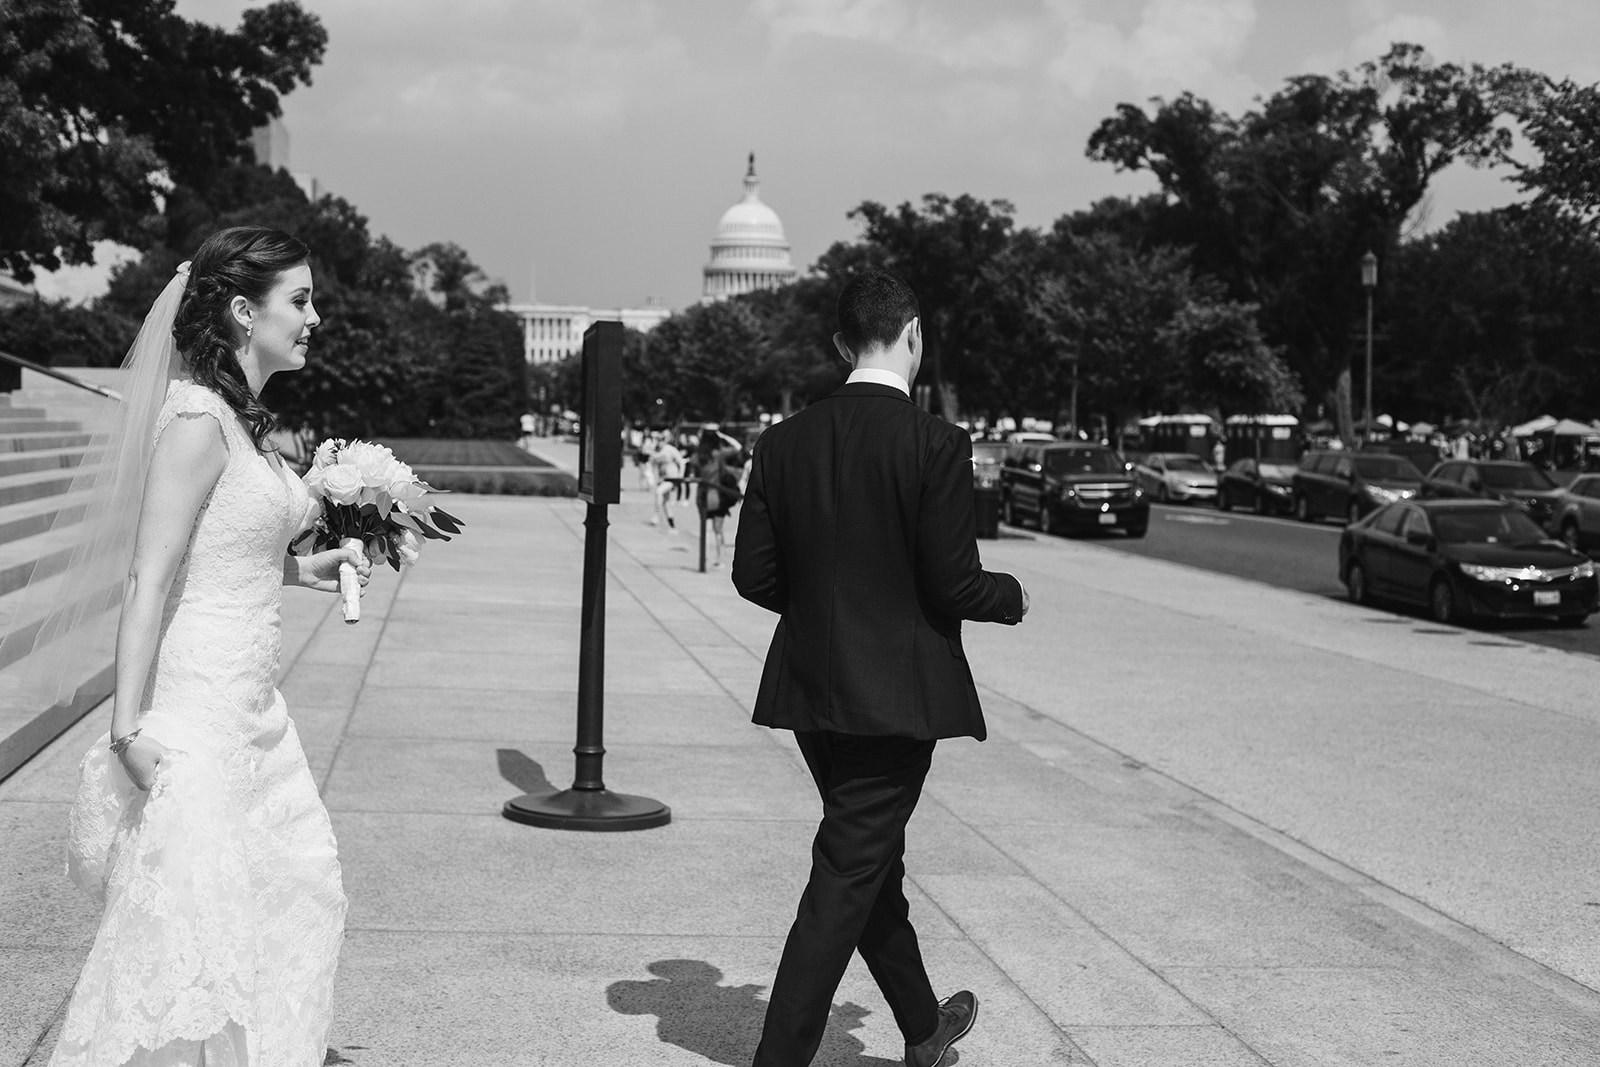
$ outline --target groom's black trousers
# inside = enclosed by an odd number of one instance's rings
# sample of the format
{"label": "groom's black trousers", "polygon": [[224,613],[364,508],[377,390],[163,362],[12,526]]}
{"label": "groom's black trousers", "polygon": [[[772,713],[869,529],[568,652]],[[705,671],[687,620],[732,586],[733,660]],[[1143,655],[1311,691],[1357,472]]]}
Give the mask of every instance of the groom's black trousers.
{"label": "groom's black trousers", "polygon": [[810,1063],[819,1047],[838,985],[854,951],[859,951],[890,1007],[902,1033],[912,1044],[929,1038],[938,1024],[937,1003],[924,967],[903,889],[905,827],[917,803],[936,742],[899,738],[796,731],[796,740],[822,796],[823,816],[814,841],[812,869],[777,970],[754,1067],[801,1067]]}

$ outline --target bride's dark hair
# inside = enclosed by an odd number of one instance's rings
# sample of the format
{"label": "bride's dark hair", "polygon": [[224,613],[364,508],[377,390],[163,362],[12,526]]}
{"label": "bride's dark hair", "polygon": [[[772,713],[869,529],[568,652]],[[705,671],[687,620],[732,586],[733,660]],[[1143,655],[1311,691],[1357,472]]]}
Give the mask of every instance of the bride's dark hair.
{"label": "bride's dark hair", "polygon": [[204,241],[191,260],[189,276],[173,327],[173,338],[194,380],[220,395],[249,427],[257,449],[268,451],[266,438],[277,426],[276,418],[251,391],[237,357],[234,327],[228,305],[236,294],[259,304],[273,288],[282,272],[308,260],[310,250],[296,238],[278,229],[240,225],[215,232]]}

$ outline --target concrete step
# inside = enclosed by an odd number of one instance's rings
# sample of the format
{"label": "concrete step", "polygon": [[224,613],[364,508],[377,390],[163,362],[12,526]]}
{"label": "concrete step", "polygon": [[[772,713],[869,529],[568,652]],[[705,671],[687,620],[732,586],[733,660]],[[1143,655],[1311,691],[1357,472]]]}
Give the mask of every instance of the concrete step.
{"label": "concrete step", "polygon": [[16,665],[8,669],[0,669],[0,780],[4,780],[58,736],[107,698],[113,690],[114,674],[113,662],[114,648],[95,648],[82,662],[76,678],[76,694],[54,707],[42,708],[39,701],[18,690],[24,666]]}
{"label": "concrete step", "polygon": [[[68,592],[63,574],[57,573],[32,585],[23,593],[14,592],[0,597],[0,632],[10,637],[20,636],[20,643],[0,644],[0,668],[9,667],[27,654],[32,636],[36,635],[46,620],[64,607]],[[75,597],[95,617],[120,606],[124,583],[119,580],[103,588],[92,590]]]}
{"label": "concrete step", "polygon": [[66,492],[70,489],[75,472],[71,469],[58,468],[53,469],[0,476],[0,506],[23,502]]}
{"label": "concrete step", "polygon": [[41,579],[59,572],[68,562],[78,531],[75,525],[68,524],[60,528],[44,530],[30,536],[0,543],[0,598],[21,589],[35,574]]}
{"label": "concrete step", "polygon": [[18,419],[39,419],[48,418],[47,412],[42,407],[27,407],[13,406],[9,403],[4,406],[0,406],[0,428],[9,420]]}
{"label": "concrete step", "polygon": [[65,419],[54,419],[42,416],[38,417],[31,416],[11,419],[0,420],[0,429],[8,433],[35,433],[52,432],[57,433],[82,432],[82,427],[79,422]]}
{"label": "concrete step", "polygon": [[0,543],[31,537],[50,529],[54,525],[66,525],[81,520],[87,498],[84,494],[56,493],[0,507]]}
{"label": "concrete step", "polygon": [[88,454],[83,448],[58,448],[8,453],[0,452],[0,476],[48,470],[74,470],[80,467]]}
{"label": "concrete step", "polygon": [[16,452],[81,447],[88,445],[93,437],[86,431],[68,431],[12,433],[0,427],[0,453]]}

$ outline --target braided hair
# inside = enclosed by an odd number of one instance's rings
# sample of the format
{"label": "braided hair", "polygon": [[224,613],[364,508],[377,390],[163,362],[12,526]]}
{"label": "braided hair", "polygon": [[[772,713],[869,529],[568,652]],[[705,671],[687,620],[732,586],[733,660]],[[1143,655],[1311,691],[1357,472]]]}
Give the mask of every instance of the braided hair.
{"label": "braided hair", "polygon": [[173,338],[194,380],[221,396],[248,426],[257,449],[268,452],[267,437],[277,426],[276,418],[250,389],[237,355],[236,327],[229,311],[229,302],[238,294],[257,304],[265,299],[281,273],[308,260],[310,250],[295,237],[276,229],[256,226],[239,226],[216,231],[203,242],[191,261],[188,281],[174,322]]}

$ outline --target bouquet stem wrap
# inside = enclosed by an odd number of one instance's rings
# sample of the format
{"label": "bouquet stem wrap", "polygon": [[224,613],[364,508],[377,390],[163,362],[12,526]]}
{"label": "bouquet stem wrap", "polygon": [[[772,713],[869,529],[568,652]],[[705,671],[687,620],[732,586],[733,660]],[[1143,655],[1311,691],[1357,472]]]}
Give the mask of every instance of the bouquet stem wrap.
{"label": "bouquet stem wrap", "polygon": [[[341,562],[339,568],[339,585],[344,619],[347,624],[353,624],[360,621],[360,584],[355,566],[348,562]],[[340,542],[341,549],[354,547],[360,550],[365,550],[361,538],[345,537]]]}

